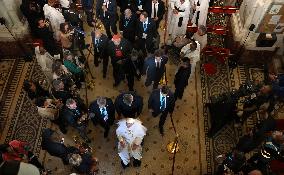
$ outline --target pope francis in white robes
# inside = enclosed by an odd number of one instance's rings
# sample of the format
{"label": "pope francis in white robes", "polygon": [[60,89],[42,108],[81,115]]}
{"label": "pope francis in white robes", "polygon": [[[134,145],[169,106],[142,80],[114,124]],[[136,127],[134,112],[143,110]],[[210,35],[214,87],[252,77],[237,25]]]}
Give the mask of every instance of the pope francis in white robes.
{"label": "pope francis in white robes", "polygon": [[132,157],[134,158],[133,165],[133,166],[137,166],[136,167],[141,165],[142,152],[142,148],[141,144],[145,135],[146,135],[147,128],[143,126],[141,121],[136,119],[128,118],[124,119],[122,119],[117,123],[118,125],[116,132],[117,137],[119,141],[118,146],[118,153],[122,161],[122,164],[123,168],[129,167],[130,159]]}

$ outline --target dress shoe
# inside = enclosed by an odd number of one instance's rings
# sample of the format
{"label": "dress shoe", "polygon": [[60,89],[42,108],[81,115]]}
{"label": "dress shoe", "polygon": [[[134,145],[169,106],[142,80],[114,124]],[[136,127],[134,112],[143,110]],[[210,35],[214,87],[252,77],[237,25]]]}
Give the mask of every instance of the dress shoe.
{"label": "dress shoe", "polygon": [[161,136],[164,136],[164,129],[163,128],[159,128],[159,129]]}
{"label": "dress shoe", "polygon": [[104,138],[107,138],[108,136],[108,132],[104,132]]}
{"label": "dress shoe", "polygon": [[130,164],[125,165],[122,160],[121,163],[121,164],[124,170],[125,169],[130,166],[128,165]]}
{"label": "dress shoe", "polygon": [[141,165],[141,161],[136,159],[134,159],[133,162],[133,166],[136,167],[140,167]]}

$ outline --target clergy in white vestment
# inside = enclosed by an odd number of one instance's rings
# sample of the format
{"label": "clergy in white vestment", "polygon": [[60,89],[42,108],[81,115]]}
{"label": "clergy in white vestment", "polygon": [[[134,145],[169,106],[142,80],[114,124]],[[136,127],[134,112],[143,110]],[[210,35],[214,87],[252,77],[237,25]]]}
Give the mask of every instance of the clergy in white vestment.
{"label": "clergy in white vestment", "polygon": [[186,33],[188,21],[189,21],[190,9],[191,9],[190,2],[189,0],[170,0],[169,3],[168,21],[167,22],[168,30],[168,34],[172,35],[170,39],[174,40],[176,36],[183,35]]}
{"label": "clergy in white vestment", "polygon": [[192,17],[191,22],[193,25],[191,26],[197,26],[201,25],[206,26],[207,17],[208,13],[209,4],[210,0],[193,0],[195,11],[193,15],[193,19]]}
{"label": "clergy in white vestment", "polygon": [[190,78],[194,76],[193,75],[195,72],[195,68],[198,61],[200,61],[200,45],[198,41],[193,41],[183,47],[181,50],[181,55],[190,59],[191,69],[191,71]]}
{"label": "clergy in white vestment", "polygon": [[63,16],[61,12],[60,12],[49,4],[45,4],[43,8],[45,18],[49,20],[52,28],[54,39],[59,40],[60,24],[65,22],[64,16]]}
{"label": "clergy in white vestment", "polygon": [[202,51],[205,46],[206,48],[207,42],[207,30],[205,26],[203,25],[199,25],[198,28],[197,32],[195,34],[194,32],[193,39],[199,42],[200,46],[200,51]]}
{"label": "clergy in white vestment", "polygon": [[54,58],[42,47],[38,46],[36,47],[35,48],[35,53],[37,62],[41,68],[44,74],[49,82],[50,84],[53,79],[52,66]]}
{"label": "clergy in white vestment", "polygon": [[130,160],[132,156],[134,158],[133,162],[133,166],[138,168],[141,164],[142,152],[142,148],[141,144],[145,135],[146,135],[147,128],[143,126],[141,121],[137,119],[129,118],[125,118],[127,119],[122,119],[117,123],[118,125],[118,129],[117,127],[116,134],[119,142],[118,145],[118,153],[121,159],[121,163],[123,168],[125,168],[129,166]]}

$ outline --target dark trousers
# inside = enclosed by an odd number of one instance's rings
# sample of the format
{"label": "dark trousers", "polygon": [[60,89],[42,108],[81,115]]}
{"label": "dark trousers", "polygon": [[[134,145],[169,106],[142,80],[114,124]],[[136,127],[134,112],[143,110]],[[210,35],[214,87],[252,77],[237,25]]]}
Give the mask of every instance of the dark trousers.
{"label": "dark trousers", "polygon": [[145,39],[139,38],[137,41],[138,48],[143,52],[145,58],[147,56],[147,52],[150,53],[154,53],[155,48],[154,50],[153,38],[149,38]]}
{"label": "dark trousers", "polygon": [[152,80],[154,82],[153,85],[153,89],[157,89],[160,81],[162,78],[162,76],[158,75],[160,76],[156,76],[154,80],[149,79],[147,78],[145,82],[145,86],[147,86],[147,87],[152,84]]}
{"label": "dark trousers", "polygon": [[163,128],[164,125],[168,114],[168,111],[164,110],[166,111],[153,112],[152,115],[153,117],[157,117],[160,113],[162,113],[160,117],[159,123],[159,127],[160,129]]}
{"label": "dark trousers", "polygon": [[112,62],[113,70],[113,75],[115,83],[115,84],[119,84],[125,77],[125,74],[124,73],[122,64],[119,64],[115,62]]}
{"label": "dark trousers", "polygon": [[106,122],[99,122],[94,119],[92,119],[93,124],[96,126],[98,124],[102,127],[104,128],[105,132],[105,134],[109,134],[108,133],[110,129],[110,124],[109,124]]}
{"label": "dark trousers", "polygon": [[117,34],[117,32],[116,21],[112,20],[102,20],[102,22],[105,28],[107,36],[109,37],[107,38],[112,38],[112,35],[110,30],[113,30],[111,31],[115,34]]}
{"label": "dark trousers", "polygon": [[130,73],[131,74],[127,74],[126,77],[128,84],[129,91],[134,91],[133,86],[134,88],[134,75]]}
{"label": "dark trousers", "polygon": [[185,87],[176,87],[174,94],[175,99],[180,98],[178,99],[182,99]]}
{"label": "dark trousers", "polygon": [[107,70],[109,59],[107,55],[98,53],[95,47],[94,52],[94,65],[97,67],[99,64],[99,59],[103,61],[103,75],[105,78],[107,71]]}
{"label": "dark trousers", "polygon": [[34,155],[35,154],[29,151],[28,153],[29,163],[35,166],[40,170],[44,170],[44,166],[40,163],[38,159],[38,158]]}
{"label": "dark trousers", "polygon": [[93,27],[93,23],[92,25],[93,19],[93,14],[92,10],[84,9],[87,19],[87,22],[90,27]]}

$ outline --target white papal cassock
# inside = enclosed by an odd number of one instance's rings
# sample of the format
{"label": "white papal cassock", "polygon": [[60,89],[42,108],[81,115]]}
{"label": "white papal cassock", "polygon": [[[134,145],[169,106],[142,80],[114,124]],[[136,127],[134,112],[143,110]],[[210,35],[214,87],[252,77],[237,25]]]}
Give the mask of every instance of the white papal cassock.
{"label": "white papal cassock", "polygon": [[[133,123],[133,125],[128,128],[126,124],[126,123],[128,119],[122,119],[117,123],[118,127],[116,131],[116,134],[119,141],[118,146],[118,153],[121,159],[126,166],[130,161],[131,156],[132,157],[138,160],[142,159],[142,148],[141,143],[143,139],[146,134],[147,128],[143,126],[141,121],[136,119],[131,119]],[[134,151],[132,148],[133,144],[138,145],[139,145]],[[119,142],[123,141],[125,145],[123,148]]]}
{"label": "white papal cassock", "polygon": [[59,40],[59,34],[60,28],[60,24],[65,22],[64,15],[63,17],[62,13],[57,10],[53,7],[52,7],[47,4],[45,4],[43,8],[45,18],[50,20],[50,24],[54,33],[54,38],[57,40]]}
{"label": "white papal cassock", "polygon": [[[187,29],[187,25],[189,20],[190,11],[191,7],[190,2],[189,0],[185,0],[184,3],[181,3],[180,0],[170,0],[169,2],[168,21],[168,25],[167,23],[168,29],[168,34],[171,34],[171,38],[172,40],[176,38],[176,36],[183,35],[185,34]],[[174,9],[178,9],[179,10],[178,14],[174,14],[173,11]],[[182,18],[182,23],[181,21]]]}

